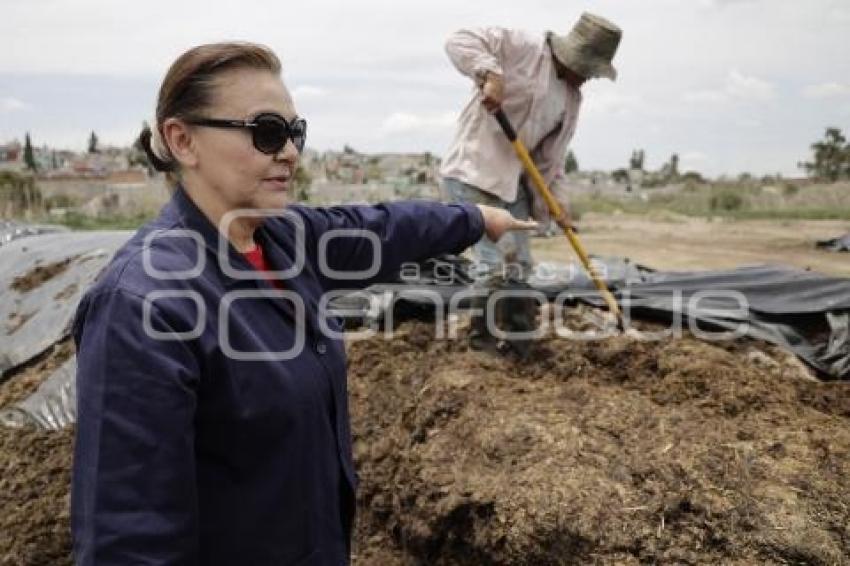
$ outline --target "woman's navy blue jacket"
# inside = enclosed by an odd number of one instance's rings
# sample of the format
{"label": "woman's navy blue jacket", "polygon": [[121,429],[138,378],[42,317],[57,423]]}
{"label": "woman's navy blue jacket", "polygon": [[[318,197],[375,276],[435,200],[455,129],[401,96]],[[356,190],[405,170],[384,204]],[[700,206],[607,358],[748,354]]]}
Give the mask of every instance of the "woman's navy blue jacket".
{"label": "woman's navy blue jacket", "polygon": [[[288,207],[286,213],[266,218],[255,237],[274,270],[294,270],[278,292],[225,240],[219,255],[220,233],[179,187],[156,219],[139,230],[118,253],[80,303],[72,332],[78,349],[78,419],[72,483],[72,528],[76,561],[82,565],[175,564],[232,565],[347,564],[356,483],[351,448],[343,340],[321,330],[319,311],[322,294],[332,289],[359,288],[394,274],[402,263],[464,249],[483,236],[483,217],[474,206],[419,202],[327,208]],[[368,230],[371,239],[350,230]],[[329,327],[339,330],[339,322],[331,318]]]}

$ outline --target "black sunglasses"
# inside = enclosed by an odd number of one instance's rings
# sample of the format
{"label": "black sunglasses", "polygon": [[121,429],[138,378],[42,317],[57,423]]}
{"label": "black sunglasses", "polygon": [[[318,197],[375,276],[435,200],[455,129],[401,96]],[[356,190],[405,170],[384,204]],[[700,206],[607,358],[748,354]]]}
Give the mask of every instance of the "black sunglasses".
{"label": "black sunglasses", "polygon": [[281,116],[273,113],[263,113],[258,115],[252,121],[205,118],[190,118],[185,120],[188,124],[220,128],[242,128],[251,130],[253,146],[259,151],[265,154],[274,155],[282,150],[288,140],[292,141],[300,154],[305,146],[307,123],[303,118],[294,119],[291,123]]}

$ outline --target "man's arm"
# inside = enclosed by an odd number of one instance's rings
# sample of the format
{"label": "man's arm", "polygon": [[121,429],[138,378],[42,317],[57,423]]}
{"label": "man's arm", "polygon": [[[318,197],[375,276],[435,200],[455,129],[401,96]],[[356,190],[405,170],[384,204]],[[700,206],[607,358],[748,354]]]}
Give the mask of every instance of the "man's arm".
{"label": "man's arm", "polygon": [[486,28],[462,29],[452,34],[445,43],[445,50],[450,60],[460,73],[472,79],[478,85],[483,84],[487,72],[502,76],[503,72],[502,62],[500,56],[502,43],[509,32],[503,28],[489,27]]}
{"label": "man's arm", "polygon": [[508,40],[510,32],[502,28],[491,27],[465,30],[460,30],[449,37],[446,46],[446,51],[451,61],[461,73],[473,79],[481,90],[482,96],[482,104],[492,113],[500,107],[504,99],[504,86],[502,52],[502,45]]}

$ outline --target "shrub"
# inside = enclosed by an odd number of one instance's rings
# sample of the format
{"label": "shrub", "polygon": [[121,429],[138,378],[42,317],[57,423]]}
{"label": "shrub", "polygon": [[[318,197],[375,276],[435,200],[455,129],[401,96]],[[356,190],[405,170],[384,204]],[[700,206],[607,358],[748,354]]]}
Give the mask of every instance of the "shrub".
{"label": "shrub", "polygon": [[745,201],[737,192],[727,189],[715,193],[711,196],[709,206],[712,211],[736,211],[742,209]]}

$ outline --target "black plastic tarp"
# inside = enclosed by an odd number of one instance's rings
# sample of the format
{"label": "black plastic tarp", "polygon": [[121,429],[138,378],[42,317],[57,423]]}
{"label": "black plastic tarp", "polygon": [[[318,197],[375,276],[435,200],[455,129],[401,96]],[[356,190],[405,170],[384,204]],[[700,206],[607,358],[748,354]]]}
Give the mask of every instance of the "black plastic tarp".
{"label": "black plastic tarp", "polygon": [[840,252],[850,252],[850,231],[846,234],[835,238],[816,242],[816,247],[822,249],[829,251]]}
{"label": "black plastic tarp", "polygon": [[[626,305],[634,318],[665,318],[678,312],[701,326],[738,331],[743,335],[764,340],[787,348],[818,371],[823,378],[850,379],[850,337],[847,332],[850,315],[850,279],[834,277],[784,266],[763,265],[720,271],[654,273],[652,280],[618,289],[619,301]],[[585,301],[601,306],[601,299],[586,297]]]}
{"label": "black plastic tarp", "polygon": [[[629,319],[674,321],[712,337],[735,331],[734,335],[761,339],[787,348],[812,367],[825,379],[850,379],[850,280],[785,266],[765,265],[718,271],[680,272],[658,272],[620,258],[594,258]],[[437,296],[444,307],[459,293],[468,291],[471,283],[469,262],[457,257],[445,257],[421,263],[420,273],[406,269],[395,285],[378,285],[332,302],[331,307],[348,320],[349,325],[380,320],[391,308],[395,319],[432,316]],[[530,286],[551,301],[556,300],[567,305],[581,303],[602,307],[604,302],[582,270],[576,264],[544,264],[530,280]],[[459,308],[469,306],[469,301],[459,301]]]}

